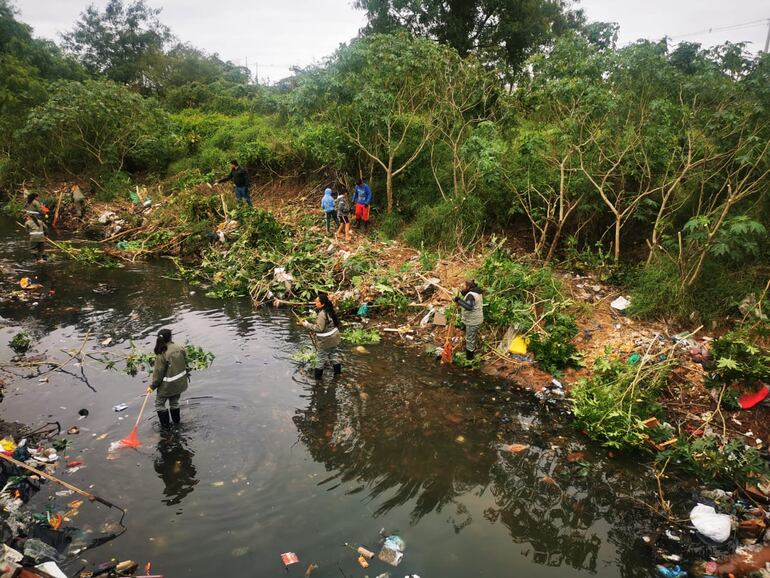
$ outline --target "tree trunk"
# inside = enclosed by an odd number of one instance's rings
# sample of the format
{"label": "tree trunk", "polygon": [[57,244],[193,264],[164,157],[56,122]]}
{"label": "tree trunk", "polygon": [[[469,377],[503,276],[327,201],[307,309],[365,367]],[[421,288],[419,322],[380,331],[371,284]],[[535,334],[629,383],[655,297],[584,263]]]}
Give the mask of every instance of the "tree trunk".
{"label": "tree trunk", "polygon": [[614,256],[614,260],[617,264],[619,262],[620,254],[620,241],[621,237],[622,217],[621,215],[616,215],[615,222],[615,237]]}
{"label": "tree trunk", "polygon": [[386,172],[386,187],[387,209],[387,213],[390,214],[392,213],[393,205],[393,176],[392,165],[394,159],[390,158],[388,164]]}

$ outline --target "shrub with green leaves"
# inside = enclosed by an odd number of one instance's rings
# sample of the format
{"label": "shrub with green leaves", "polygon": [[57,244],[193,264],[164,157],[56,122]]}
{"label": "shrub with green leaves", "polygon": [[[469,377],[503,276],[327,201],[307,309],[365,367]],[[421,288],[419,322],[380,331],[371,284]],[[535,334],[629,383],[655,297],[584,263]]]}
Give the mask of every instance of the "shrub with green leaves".
{"label": "shrub with green leaves", "polygon": [[367,345],[380,343],[381,339],[379,332],[375,329],[353,328],[355,329],[348,329],[342,332],[342,340],[352,345]]}
{"label": "shrub with green leaves", "polygon": [[656,399],[669,373],[671,362],[643,358],[638,364],[630,365],[622,361],[600,358],[596,360],[592,376],[578,381],[569,391],[577,427],[583,430],[592,438],[611,448],[626,449],[642,446],[647,438],[648,432],[642,422],[651,417],[660,415],[662,409]]}
{"label": "shrub with green leaves", "polygon": [[695,476],[704,483],[731,483],[742,486],[753,478],[770,475],[770,467],[756,448],[747,447],[742,440],[732,439],[724,443],[719,437],[711,435],[680,441],[670,448],[658,454],[657,461],[672,464],[677,468]]}
{"label": "shrub with green leaves", "polygon": [[709,374],[707,384],[714,386],[731,385],[735,384],[752,387],[760,381],[770,384],[770,353],[759,346],[756,336],[746,328],[730,332],[714,340],[711,347],[711,353],[714,364],[713,371]]}
{"label": "shrub with green leaves", "polygon": [[520,333],[528,333],[530,337],[530,348],[541,368],[552,373],[579,364],[577,349],[572,342],[578,331],[574,318],[567,310],[571,302],[561,294],[561,284],[548,267],[530,266],[512,259],[502,248],[502,243],[498,243],[477,271],[476,280],[484,290],[484,313],[486,322],[497,329],[517,328]]}

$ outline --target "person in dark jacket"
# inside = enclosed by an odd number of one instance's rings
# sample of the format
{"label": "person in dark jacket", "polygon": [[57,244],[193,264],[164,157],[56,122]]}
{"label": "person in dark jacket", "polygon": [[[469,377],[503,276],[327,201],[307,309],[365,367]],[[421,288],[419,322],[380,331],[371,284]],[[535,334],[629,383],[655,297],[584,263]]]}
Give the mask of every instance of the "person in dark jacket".
{"label": "person in dark jacket", "polygon": [[[179,399],[188,386],[189,374],[185,349],[172,341],[172,333],[170,329],[161,329],[158,333],[154,352],[156,356],[151,383],[147,390],[148,394],[156,390],[156,399],[155,406],[162,429],[168,429],[172,423],[177,424],[181,423]],[[168,401],[169,410],[165,409]]]}
{"label": "person in dark jacket", "polygon": [[302,325],[315,333],[317,348],[317,360],[313,376],[319,381],[322,377],[324,368],[327,363],[331,363],[335,375],[341,374],[341,359],[339,351],[341,340],[339,329],[339,321],[331,301],[325,292],[319,292],[314,304],[318,312],[314,323],[305,320]]}
{"label": "person in dark jacket", "polygon": [[227,181],[232,180],[235,187],[235,193],[237,201],[245,200],[249,206],[253,206],[249,191],[249,181],[247,171],[242,167],[240,167],[237,160],[231,160],[230,165],[231,169],[229,174],[216,182],[219,184]]}
{"label": "person in dark jacket", "polygon": [[484,320],[483,313],[483,296],[482,291],[473,279],[464,282],[461,288],[461,295],[455,296],[454,301],[462,310],[461,315],[461,319],[465,327],[466,359],[473,360],[475,355],[476,345],[476,338],[480,327]]}

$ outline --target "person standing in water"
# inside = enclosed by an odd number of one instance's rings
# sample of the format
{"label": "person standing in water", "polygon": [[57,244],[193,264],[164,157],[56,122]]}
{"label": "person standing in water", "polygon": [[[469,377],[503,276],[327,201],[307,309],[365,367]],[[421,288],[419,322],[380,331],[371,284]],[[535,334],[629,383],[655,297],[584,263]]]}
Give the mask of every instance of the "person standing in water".
{"label": "person standing in water", "polygon": [[82,218],[85,213],[85,197],[80,188],[77,184],[73,184],[71,188],[72,199],[75,210],[75,213],[78,218]]}
{"label": "person standing in water", "polygon": [[[169,429],[172,423],[176,425],[180,424],[181,420],[179,403],[181,395],[188,388],[189,374],[185,349],[172,341],[172,333],[170,329],[161,329],[158,333],[154,352],[156,356],[151,383],[147,390],[148,394],[156,391],[155,407],[162,429]],[[165,409],[168,402],[169,410]]]}
{"label": "person standing in water", "polygon": [[462,309],[461,318],[465,328],[466,359],[473,360],[475,355],[476,345],[476,338],[480,327],[484,320],[483,313],[483,300],[482,291],[476,284],[475,280],[469,280],[464,282],[461,288],[461,295],[455,297],[454,302]]}
{"label": "person standing in water", "polygon": [[44,249],[46,226],[37,211],[31,210],[25,210],[25,227],[29,233],[29,242],[30,248],[38,261],[42,261],[46,260]]}
{"label": "person standing in water", "polygon": [[331,301],[325,292],[318,292],[314,304],[318,313],[314,324],[304,320],[302,325],[315,333],[317,346],[317,360],[314,372],[314,376],[316,380],[322,379],[323,371],[326,364],[331,362],[335,376],[341,374],[341,357],[339,351],[339,347],[341,340],[339,329],[339,321]]}

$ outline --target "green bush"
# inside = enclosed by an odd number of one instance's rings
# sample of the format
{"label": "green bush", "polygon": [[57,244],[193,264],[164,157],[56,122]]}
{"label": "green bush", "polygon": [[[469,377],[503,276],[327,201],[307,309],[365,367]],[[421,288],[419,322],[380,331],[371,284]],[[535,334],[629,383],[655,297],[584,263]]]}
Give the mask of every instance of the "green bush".
{"label": "green bush", "polygon": [[129,193],[135,187],[130,176],[126,172],[109,173],[100,178],[96,178],[99,184],[96,188],[94,199],[100,202],[109,202],[118,199],[125,200],[129,198]]}
{"label": "green bush", "polygon": [[770,467],[756,448],[747,447],[740,439],[733,439],[724,443],[716,436],[704,436],[690,440],[681,440],[676,444],[658,455],[657,461],[672,464],[677,468],[695,476],[704,483],[732,483],[742,487],[748,482],[770,475]]}
{"label": "green bush", "polygon": [[415,215],[414,221],[409,224],[403,232],[403,238],[406,243],[414,247],[426,246],[431,247],[453,249],[459,246],[465,246],[478,239],[484,229],[484,205],[477,196],[469,195],[461,199],[442,201],[434,205],[420,208]]}
{"label": "green bush", "polygon": [[651,319],[662,318],[693,322],[693,312],[697,315],[696,321],[707,323],[720,320],[737,311],[737,306],[747,294],[761,291],[764,285],[762,266],[752,267],[748,265],[738,268],[729,266],[716,260],[707,260],[697,283],[690,289],[683,288],[676,262],[667,257],[661,255],[648,265],[639,267],[631,282],[631,304],[628,311],[631,316],[641,319]]}
{"label": "green bush", "polygon": [[665,383],[670,367],[669,363],[642,359],[639,364],[629,365],[623,361],[601,358],[596,361],[592,377],[579,380],[569,391],[577,427],[583,430],[592,438],[611,448],[622,449],[641,447],[647,439],[648,432],[642,422],[648,418],[661,414],[661,408],[657,401],[658,394]]}
{"label": "green bush", "polygon": [[713,371],[708,375],[707,384],[714,386],[728,386],[736,384],[752,388],[760,381],[770,384],[770,352],[762,350],[758,343],[758,335],[747,328],[741,328],[717,338],[712,344],[711,350],[714,366]]}

